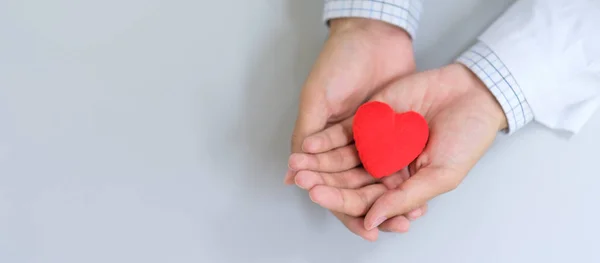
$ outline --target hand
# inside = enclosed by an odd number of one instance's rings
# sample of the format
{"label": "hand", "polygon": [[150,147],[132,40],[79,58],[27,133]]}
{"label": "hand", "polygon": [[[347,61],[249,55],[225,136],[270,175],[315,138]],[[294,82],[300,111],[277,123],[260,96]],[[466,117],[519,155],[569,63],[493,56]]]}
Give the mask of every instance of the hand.
{"label": "hand", "polygon": [[364,216],[373,202],[380,197],[387,191],[395,189],[403,182],[409,178],[409,174],[407,168],[390,176],[380,179],[375,179],[362,168],[358,167],[353,169],[335,173],[319,172],[304,170],[299,171],[295,180],[296,184],[301,188],[309,191],[310,198],[316,203],[328,209],[353,233],[369,241],[374,241],[378,239],[379,230],[386,232],[390,232],[403,233],[408,231],[410,226],[410,221],[415,220],[425,214],[427,210],[427,205],[424,205],[404,215],[396,216],[386,220],[376,229],[367,230],[364,226]]}
{"label": "hand", "polygon": [[[343,18],[330,21],[330,35],[303,88],[300,99],[299,112],[292,138],[292,153],[302,152],[302,142],[307,136],[323,130],[326,126],[340,121],[352,115],[357,108],[367,99],[378,90],[396,78],[413,72],[415,68],[412,41],[407,32],[400,28],[381,21],[359,18]],[[293,184],[296,172],[290,169],[287,173],[285,179],[286,184]]]}
{"label": "hand", "polygon": [[[458,64],[453,64],[440,69],[414,74],[390,85],[374,96],[372,100],[388,103],[397,113],[413,110],[423,115],[428,121],[430,128],[430,139],[424,151],[409,167],[410,178],[407,174],[393,175],[382,180],[387,189],[370,183],[375,179],[361,178],[360,184],[357,176],[341,175],[318,178],[313,175],[307,176],[302,171],[295,180],[301,188],[310,187],[310,194],[313,201],[328,209],[343,208],[366,214],[359,235],[367,233],[372,238],[377,236],[371,232],[377,227],[385,227],[389,220],[395,218],[423,205],[433,198],[456,188],[474,165],[491,145],[498,131],[507,128],[507,121],[501,108],[494,97],[480,80],[465,67]],[[343,170],[358,160],[356,151],[349,150],[348,144],[352,142],[351,118],[346,120],[308,138],[304,141],[304,149],[312,154],[305,154],[300,158],[302,162],[292,162],[296,169],[314,170],[316,165],[322,170]]]}
{"label": "hand", "polygon": [[293,170],[298,171],[294,181],[300,188],[309,191],[309,195],[314,202],[331,210],[334,215],[352,232],[367,240],[373,241],[378,238],[379,231],[403,233],[408,231],[411,221],[423,216],[427,210],[426,204],[403,215],[388,219],[380,225],[378,229],[366,230],[364,226],[364,216],[371,204],[388,190],[395,189],[410,176],[407,168],[390,176],[380,179],[376,179],[366,172],[360,165],[359,157],[353,144],[345,145],[352,141],[352,117],[325,130],[310,136],[304,141],[303,148],[308,153],[295,153],[290,156],[289,165]]}

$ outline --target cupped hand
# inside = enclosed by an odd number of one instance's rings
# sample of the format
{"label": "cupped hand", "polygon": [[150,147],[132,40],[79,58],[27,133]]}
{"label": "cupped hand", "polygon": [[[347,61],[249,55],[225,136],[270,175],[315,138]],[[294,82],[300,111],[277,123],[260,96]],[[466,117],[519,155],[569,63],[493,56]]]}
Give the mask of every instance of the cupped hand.
{"label": "cupped hand", "polygon": [[[312,70],[303,87],[300,98],[299,111],[292,136],[292,153],[302,153],[302,143],[306,137],[323,130],[328,126],[340,121],[352,115],[360,105],[382,87],[396,78],[413,72],[415,68],[412,41],[407,32],[400,28],[382,21],[360,18],[342,18],[330,20],[330,34]],[[288,184],[293,184],[296,172],[290,169],[287,173],[284,182]]]}
{"label": "cupped hand", "polygon": [[439,69],[418,73],[396,81],[373,96],[372,100],[388,103],[396,112],[415,111],[423,115],[428,121],[430,128],[430,138],[424,152],[406,170],[382,179],[380,184],[365,176],[358,177],[355,169],[340,173],[327,175],[321,172],[310,171],[342,171],[358,161],[356,150],[352,144],[351,118],[332,126],[321,132],[308,137],[302,144],[307,154],[296,154],[290,157],[290,166],[295,169],[308,172],[299,172],[295,183],[302,188],[308,189],[312,200],[328,209],[342,208],[351,211],[350,215],[364,214],[364,220],[353,220],[351,231],[371,240],[376,239],[376,228],[385,228],[396,219],[407,213],[422,214],[425,210],[420,208],[433,198],[456,188],[493,142],[498,131],[507,128],[507,121],[501,107],[491,93],[480,80],[465,67],[457,63]]}
{"label": "cupped hand", "polygon": [[373,241],[378,238],[378,230],[389,232],[403,233],[408,231],[411,221],[423,216],[427,210],[426,204],[403,215],[396,216],[386,220],[376,229],[367,230],[364,226],[364,216],[373,202],[387,191],[396,188],[409,177],[408,169],[404,169],[390,176],[380,179],[376,179],[366,172],[364,168],[360,167],[360,161],[352,140],[352,118],[348,118],[342,122],[308,137],[302,147],[309,153],[297,153],[290,155],[289,166],[298,172],[295,178],[296,185],[305,190],[309,191],[309,195],[313,201],[328,209],[352,232],[367,240]]}

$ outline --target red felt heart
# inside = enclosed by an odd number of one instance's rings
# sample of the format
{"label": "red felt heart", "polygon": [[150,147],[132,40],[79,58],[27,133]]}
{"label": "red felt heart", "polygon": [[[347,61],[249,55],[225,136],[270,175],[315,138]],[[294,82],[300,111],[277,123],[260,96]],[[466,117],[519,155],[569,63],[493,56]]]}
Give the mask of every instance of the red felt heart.
{"label": "red felt heart", "polygon": [[419,156],[426,146],[429,135],[429,129],[426,120],[419,114],[413,111],[402,113],[395,113],[393,109],[388,105],[384,103],[375,101],[363,104],[356,112],[353,122],[353,129],[355,144],[361,161],[366,171],[376,178],[381,178],[392,174],[402,169],[407,166]]}

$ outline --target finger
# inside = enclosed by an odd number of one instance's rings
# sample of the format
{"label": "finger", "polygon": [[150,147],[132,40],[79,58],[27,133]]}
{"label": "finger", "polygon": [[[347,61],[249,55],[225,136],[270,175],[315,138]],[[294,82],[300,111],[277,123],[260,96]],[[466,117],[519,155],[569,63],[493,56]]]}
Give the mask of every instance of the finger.
{"label": "finger", "polygon": [[309,136],[303,141],[302,148],[304,152],[309,153],[320,153],[329,151],[333,149],[347,145],[353,141],[352,125],[353,117],[351,117],[341,122],[336,124],[322,131]]}
{"label": "finger", "polygon": [[370,175],[362,168],[357,168],[337,173],[328,173],[309,171],[304,170],[298,172],[295,178],[295,182],[301,189],[309,190],[318,185],[326,185],[331,187],[349,189],[354,189],[363,187],[367,185],[375,183],[376,179]]}
{"label": "finger", "polygon": [[425,215],[428,206],[426,204],[422,206],[409,212],[406,214],[406,218],[411,221],[417,220],[419,218]]}
{"label": "finger", "polygon": [[352,169],[341,172],[333,173],[319,172],[304,170],[297,172],[295,178],[294,176],[296,185],[302,189],[309,190],[318,185],[327,185],[332,187],[348,189],[355,189],[379,182],[383,183],[388,189],[395,189],[403,182],[408,179],[409,175],[406,169],[400,171],[396,173],[381,179],[377,179],[373,177],[362,167]]}
{"label": "finger", "polygon": [[341,172],[358,166],[360,162],[356,148],[354,145],[349,145],[345,147],[338,148],[328,152],[316,154],[294,153],[289,157],[288,165],[291,169],[296,171],[303,170],[308,170],[324,172]]}
{"label": "finger", "polygon": [[363,216],[377,199],[383,195],[387,189],[383,184],[373,184],[362,188],[356,189],[343,189],[322,185],[316,186],[308,192],[312,201],[330,210],[346,214],[352,216]]}
{"label": "finger", "polygon": [[[302,143],[306,137],[324,129],[327,123],[327,120],[329,116],[326,99],[324,94],[316,89],[314,85],[307,84],[307,85],[302,91],[300,98],[299,110],[291,138],[291,153],[297,153],[302,151]],[[284,179],[284,183],[290,186],[294,181],[295,172],[291,171],[288,171]],[[308,83],[312,83],[309,79]]]}
{"label": "finger", "polygon": [[410,177],[409,171],[406,167],[398,172],[390,176],[388,176],[381,178],[381,182],[389,189],[395,189],[397,188],[405,181]]}
{"label": "finger", "polygon": [[294,179],[296,172],[290,169],[288,169],[285,176],[284,181],[284,182],[286,185],[290,185],[294,183]]}
{"label": "finger", "polygon": [[376,241],[378,237],[378,229],[366,230],[364,227],[364,218],[354,217],[341,213],[332,211],[333,214],[353,233],[369,241]]}
{"label": "finger", "polygon": [[376,227],[387,218],[391,218],[398,215],[402,215],[425,204],[429,200],[437,196],[447,192],[455,188],[460,182],[456,175],[446,170],[431,168],[422,168],[415,175],[411,177],[397,189],[389,191],[382,196],[376,201],[368,212],[365,217],[365,228],[370,229]]}
{"label": "finger", "polygon": [[[408,232],[408,231],[410,227],[410,222],[408,218],[407,220],[407,217],[401,215],[389,219],[385,221],[380,225],[379,226],[379,230],[387,232],[404,233]],[[363,228],[364,230],[364,225]]]}
{"label": "finger", "polygon": [[329,115],[327,108],[327,103],[324,92],[319,91],[317,88],[308,86],[308,87],[303,88],[300,100],[299,110],[291,140],[292,153],[301,152],[304,139],[310,135],[323,130],[326,126]]}
{"label": "finger", "polygon": [[412,211],[405,215],[396,216],[390,219],[386,220],[381,224],[377,227],[382,231],[388,232],[403,233],[408,232],[410,225],[410,221],[413,221],[421,217],[426,214],[427,208],[427,204]]}

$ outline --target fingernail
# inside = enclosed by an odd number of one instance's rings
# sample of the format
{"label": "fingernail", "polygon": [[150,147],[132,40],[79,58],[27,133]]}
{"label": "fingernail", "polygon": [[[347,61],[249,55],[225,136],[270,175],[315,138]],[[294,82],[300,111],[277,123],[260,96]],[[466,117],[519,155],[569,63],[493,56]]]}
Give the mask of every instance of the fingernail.
{"label": "fingernail", "polygon": [[369,230],[373,229],[377,227],[384,222],[387,218],[384,216],[377,218],[368,230]]}
{"label": "fingernail", "polygon": [[[294,166],[298,167],[302,167],[305,160],[305,157],[301,154],[296,154],[292,157],[293,159],[293,163],[295,164]],[[288,162],[288,167],[291,171],[295,171],[297,170],[290,166],[291,162],[289,164]]]}
{"label": "fingernail", "polygon": [[305,184],[302,180],[303,173],[299,172],[300,173],[296,174],[294,182],[299,188],[306,190],[308,190]]}
{"label": "fingernail", "polygon": [[313,193],[309,192],[309,197],[310,199],[313,203],[317,203],[318,204],[313,195]]}

